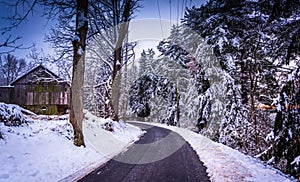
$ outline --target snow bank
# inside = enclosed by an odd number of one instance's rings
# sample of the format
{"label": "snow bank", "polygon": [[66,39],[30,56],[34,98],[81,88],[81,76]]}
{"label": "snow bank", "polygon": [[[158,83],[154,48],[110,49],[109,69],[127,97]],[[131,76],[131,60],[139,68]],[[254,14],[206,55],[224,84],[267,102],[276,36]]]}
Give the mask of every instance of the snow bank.
{"label": "snow bank", "polygon": [[[118,123],[114,122],[110,119],[99,118],[95,116],[88,112],[85,114],[85,118],[83,130],[85,137],[86,141],[90,144],[102,155],[109,158],[117,154],[128,146],[132,144],[139,139],[139,138],[143,133],[139,128],[128,124],[126,124],[122,121]],[[113,132],[105,130],[107,122],[112,126]]]}
{"label": "snow bank", "polygon": [[186,129],[176,127],[168,126],[162,124],[156,123],[145,123],[148,124],[153,125],[169,129],[181,135],[192,147],[197,153],[201,161],[203,161],[205,166],[207,167],[207,172],[213,182],[249,181],[262,182],[270,181],[275,182],[285,182],[292,181],[288,177],[279,171],[269,166],[263,164],[259,161],[249,156],[243,154],[238,151],[228,147],[222,144],[214,142],[209,139],[191,131]]}
{"label": "snow bank", "polygon": [[[133,126],[122,123],[113,124],[115,132],[109,132],[101,128],[101,123],[108,121],[97,118],[88,113],[84,123],[84,131],[86,143],[86,148],[82,147],[75,147],[72,140],[73,134],[72,128],[68,120],[61,120],[59,116],[46,118],[45,120],[34,120],[26,125],[22,125],[18,127],[5,126],[3,122],[0,122],[0,130],[4,139],[0,139],[0,181],[52,181],[64,180],[71,181],[86,173],[88,171],[109,159],[112,156],[122,151],[124,146],[128,145],[135,140],[142,134],[141,130]],[[94,141],[102,141],[98,143]],[[119,146],[115,145],[123,144]],[[71,175],[75,173],[77,175]]]}
{"label": "snow bank", "polygon": [[24,123],[26,122],[25,118],[22,112],[21,113],[21,109],[19,106],[11,104],[7,104],[0,102],[0,122],[2,122],[7,126],[19,126]]}

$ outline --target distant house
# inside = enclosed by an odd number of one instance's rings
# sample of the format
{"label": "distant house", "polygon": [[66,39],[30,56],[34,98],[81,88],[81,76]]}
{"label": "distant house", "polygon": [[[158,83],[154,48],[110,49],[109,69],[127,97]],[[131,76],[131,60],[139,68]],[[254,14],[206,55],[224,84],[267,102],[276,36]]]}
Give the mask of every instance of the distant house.
{"label": "distant house", "polygon": [[19,105],[38,114],[62,114],[67,113],[69,107],[70,99],[70,84],[66,81],[58,76],[48,69],[41,65],[32,69],[12,82],[11,82],[9,86],[0,86],[0,102],[10,103]]}

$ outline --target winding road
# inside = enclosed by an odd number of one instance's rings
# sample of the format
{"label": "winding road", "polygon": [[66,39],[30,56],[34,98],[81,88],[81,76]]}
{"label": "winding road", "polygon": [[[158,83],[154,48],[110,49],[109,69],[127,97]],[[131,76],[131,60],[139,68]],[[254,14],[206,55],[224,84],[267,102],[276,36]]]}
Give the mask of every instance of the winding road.
{"label": "winding road", "polygon": [[196,153],[184,139],[176,133],[164,128],[137,123],[130,123],[139,127],[147,132],[141,139],[133,144],[127,151],[120,154],[97,169],[79,180],[83,182],[116,182],[120,181],[129,182],[158,181],[157,182],[165,181],[169,182],[174,181],[182,182],[191,181],[204,182],[209,181],[206,171],[206,168],[200,160]]}

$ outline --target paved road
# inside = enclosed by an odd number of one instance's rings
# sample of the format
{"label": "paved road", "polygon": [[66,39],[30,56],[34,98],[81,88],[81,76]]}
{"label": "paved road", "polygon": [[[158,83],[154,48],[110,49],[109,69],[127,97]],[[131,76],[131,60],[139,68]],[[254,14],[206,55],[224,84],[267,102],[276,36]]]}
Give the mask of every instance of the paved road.
{"label": "paved road", "polygon": [[188,143],[183,140],[181,136],[169,130],[158,127],[153,127],[148,125],[133,123],[148,132],[138,141],[134,144],[125,152],[117,156],[78,181],[92,182],[90,181],[109,182],[116,182],[120,181],[129,182],[135,182],[152,181],[159,182],[164,181],[168,182],[175,181],[182,182],[191,181],[204,182],[209,181],[205,168],[195,152]]}

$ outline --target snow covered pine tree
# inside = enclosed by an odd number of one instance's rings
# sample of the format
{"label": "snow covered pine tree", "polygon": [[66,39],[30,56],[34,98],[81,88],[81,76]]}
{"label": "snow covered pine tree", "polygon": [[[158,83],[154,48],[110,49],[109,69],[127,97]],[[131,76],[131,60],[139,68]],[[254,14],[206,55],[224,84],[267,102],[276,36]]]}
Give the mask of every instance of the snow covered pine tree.
{"label": "snow covered pine tree", "polygon": [[130,108],[140,117],[149,117],[150,113],[149,101],[151,97],[157,96],[161,96],[167,103],[167,112],[161,123],[167,123],[168,125],[172,125],[177,126],[176,115],[178,111],[178,105],[177,105],[179,97],[176,97],[176,90],[175,86],[169,79],[149,73],[149,74],[143,76],[134,82],[130,90],[129,103]]}

